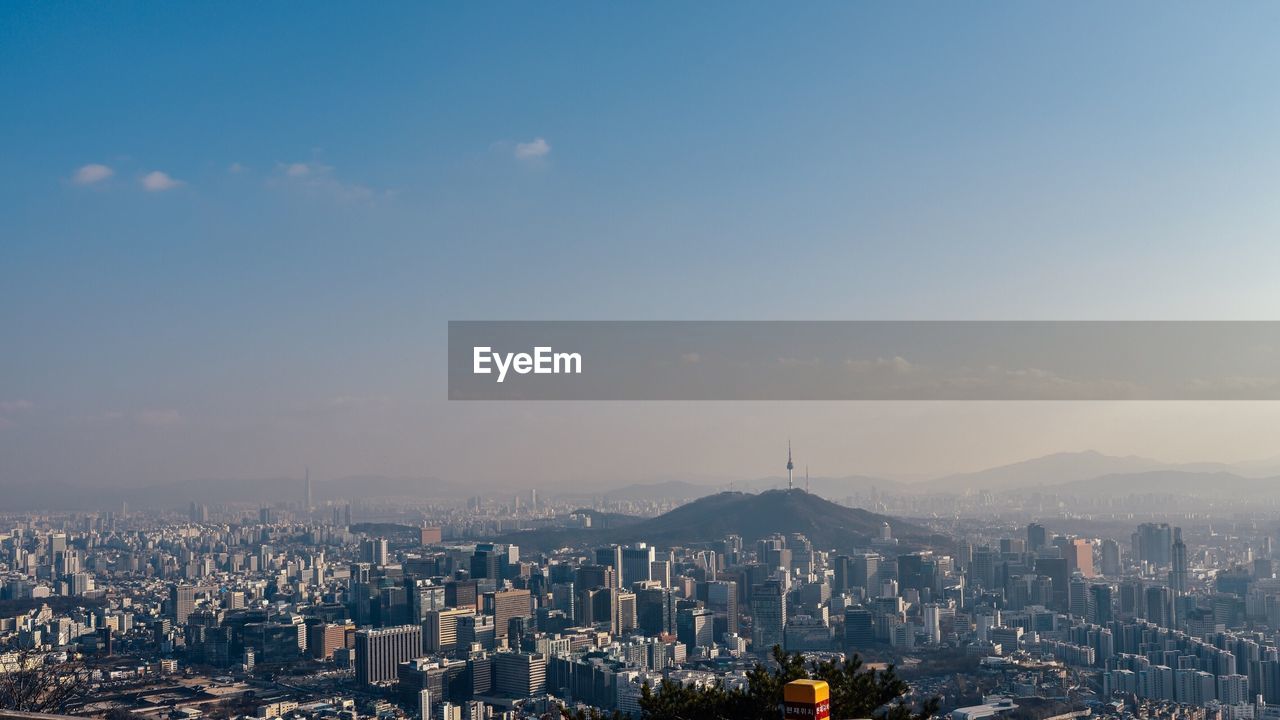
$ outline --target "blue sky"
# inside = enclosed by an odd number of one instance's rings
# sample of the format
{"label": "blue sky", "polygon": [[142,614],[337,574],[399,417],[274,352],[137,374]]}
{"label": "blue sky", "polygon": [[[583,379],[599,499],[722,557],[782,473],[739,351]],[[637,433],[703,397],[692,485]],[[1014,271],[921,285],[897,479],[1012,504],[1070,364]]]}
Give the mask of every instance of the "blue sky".
{"label": "blue sky", "polygon": [[[1238,432],[1258,421],[1252,410],[1189,446],[1183,427],[1203,427],[1207,406],[1149,410],[1150,437],[1075,434],[1076,411],[997,408],[744,407],[462,407],[444,403],[443,344],[447,319],[574,318],[1276,318],[1278,246],[1280,9],[1276,4],[1088,3],[772,3],[271,5],[7,3],[0,13],[0,450],[0,481],[140,482],[285,473],[307,462],[324,472],[419,473],[517,483],[564,476],[546,463],[591,439],[581,473],[600,478],[621,464],[637,475],[748,473],[765,462],[764,439],[872,427],[897,436],[924,423],[938,452],[926,462],[873,434],[852,444],[841,431],[814,448],[833,472],[956,470],[1079,445],[1163,455],[1265,455],[1266,438]],[[953,429],[989,417],[989,438],[970,442]],[[632,455],[639,439],[672,448],[663,458]],[[489,455],[482,470],[451,447]]]}

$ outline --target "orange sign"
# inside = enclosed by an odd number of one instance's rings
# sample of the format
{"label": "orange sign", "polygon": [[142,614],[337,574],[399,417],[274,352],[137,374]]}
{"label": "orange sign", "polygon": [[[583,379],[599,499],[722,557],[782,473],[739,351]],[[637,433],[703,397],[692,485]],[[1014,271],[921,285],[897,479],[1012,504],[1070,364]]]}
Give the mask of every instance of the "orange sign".
{"label": "orange sign", "polygon": [[827,682],[819,680],[796,680],[784,686],[784,720],[827,720],[830,716],[830,690]]}

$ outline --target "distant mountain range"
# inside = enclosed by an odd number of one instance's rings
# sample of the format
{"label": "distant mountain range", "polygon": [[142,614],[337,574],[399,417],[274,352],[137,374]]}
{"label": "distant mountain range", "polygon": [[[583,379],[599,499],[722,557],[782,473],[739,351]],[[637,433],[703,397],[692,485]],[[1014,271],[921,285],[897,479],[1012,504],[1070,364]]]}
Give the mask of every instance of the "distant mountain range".
{"label": "distant mountain range", "polygon": [[[910,483],[861,475],[833,478],[812,478],[809,482],[811,492],[825,497],[837,499],[874,490],[894,494],[959,494],[982,490],[1003,492],[1035,491],[1115,497],[1136,494],[1170,494],[1196,497],[1252,494],[1275,491],[1280,480],[1280,467],[1268,462],[1237,466],[1221,463],[1194,463],[1176,464],[1135,456],[1111,456],[1092,451],[1055,454],[973,472],[955,474]],[[610,500],[632,500],[691,499],[711,495],[725,488],[691,483],[666,482],[654,485],[633,484],[602,495]],[[758,490],[786,487],[786,478],[777,476],[733,483],[733,489]],[[797,480],[797,487],[802,487],[803,480]]]}
{"label": "distant mountain range", "polygon": [[912,523],[859,509],[837,505],[817,495],[799,490],[770,490],[760,493],[722,492],[695,500],[657,517],[608,529],[545,529],[509,534],[499,539],[525,547],[548,550],[572,544],[648,542],[662,546],[693,545],[721,540],[727,535],[737,534],[747,543],[775,533],[802,533],[819,548],[849,549],[868,546],[886,521],[904,548],[945,545],[950,540]]}
{"label": "distant mountain range", "polygon": [[[68,485],[47,483],[0,486],[5,509],[22,510],[38,509],[91,510],[117,509],[125,501],[133,508],[179,508],[195,502],[211,505],[229,503],[272,504],[279,502],[302,502],[305,494],[304,479],[278,477],[257,479],[206,479],[139,488],[108,489],[73,487]],[[464,498],[476,491],[433,478],[399,478],[380,476],[352,476],[338,479],[312,481],[312,500],[318,504],[331,500],[378,497],[387,499],[396,497],[450,500]]]}
{"label": "distant mountain range", "polygon": [[[1168,463],[1136,456],[1112,456],[1092,451],[1055,454],[977,471],[911,482],[860,475],[810,478],[807,486],[814,495],[837,499],[878,491],[891,494],[961,494],[973,491],[1080,493],[1102,498],[1139,494],[1159,494],[1195,497],[1255,497],[1280,487],[1280,459],[1235,465],[1220,463]],[[194,501],[207,504],[298,502],[303,496],[303,479],[277,477],[254,479],[204,479],[148,487],[104,489],[53,483],[0,483],[0,496],[6,509],[19,510],[43,509],[98,510],[118,508],[123,500],[133,507],[178,508]],[[405,498],[451,501],[488,493],[490,489],[428,477],[392,477],[370,475],[313,481],[313,497],[316,502],[356,498]],[[786,487],[786,477],[772,476],[725,483],[673,479],[651,484],[632,484],[610,490],[549,492],[565,501],[604,499],[616,502],[687,502],[726,491],[762,492]],[[805,480],[797,477],[796,488],[805,489]]]}

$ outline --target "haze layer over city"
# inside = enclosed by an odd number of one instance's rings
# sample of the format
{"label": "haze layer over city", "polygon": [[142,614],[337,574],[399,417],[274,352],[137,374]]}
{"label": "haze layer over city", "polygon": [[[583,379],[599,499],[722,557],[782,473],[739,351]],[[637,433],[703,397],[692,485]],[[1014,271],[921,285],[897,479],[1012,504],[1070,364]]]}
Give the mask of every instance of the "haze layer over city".
{"label": "haze layer over city", "polygon": [[[0,342],[0,719],[514,720],[518,718],[1001,720],[1280,720],[1280,457],[1276,354],[1280,155],[1280,6],[1272,4],[754,3],[278,5],[12,3],[0,14]],[[602,371],[600,354],[538,338],[518,352],[454,340],[466,320],[532,332],[554,320],[664,351]],[[878,329],[917,351],[835,355],[813,321],[943,321],[953,340],[924,348],[911,322]],[[640,321],[723,321],[781,321],[736,327],[756,356],[678,345]],[[543,370],[568,389],[612,370],[636,385],[600,400],[533,392]],[[1068,341],[1003,355],[1002,337],[1044,327],[970,321],[1046,321]],[[805,381],[799,397],[752,385],[764,365]],[[851,395],[854,379],[871,379],[887,395]],[[1070,343],[1082,331],[1114,342]]]}

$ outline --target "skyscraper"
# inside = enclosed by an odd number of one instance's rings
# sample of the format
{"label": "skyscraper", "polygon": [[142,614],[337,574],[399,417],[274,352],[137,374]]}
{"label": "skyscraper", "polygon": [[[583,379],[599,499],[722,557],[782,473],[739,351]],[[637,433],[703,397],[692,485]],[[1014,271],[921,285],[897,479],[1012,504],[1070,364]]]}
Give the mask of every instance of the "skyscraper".
{"label": "skyscraper", "polygon": [[752,650],[757,653],[768,653],[774,645],[782,645],[784,640],[784,631],[787,619],[785,589],[780,581],[767,581],[753,588],[750,599],[751,611],[753,621],[752,630]]}
{"label": "skyscraper", "polygon": [[356,680],[363,685],[396,680],[398,665],[421,655],[423,650],[422,628],[416,624],[376,629],[360,629],[355,634],[355,670]]}
{"label": "skyscraper", "polygon": [[1047,531],[1043,526],[1037,523],[1030,523],[1027,527],[1027,549],[1032,552],[1036,552],[1043,549],[1047,546]]}
{"label": "skyscraper", "polygon": [[1118,577],[1122,572],[1120,548],[1119,543],[1112,539],[1108,538],[1102,540],[1100,549],[1102,574],[1107,577]]}
{"label": "skyscraper", "polygon": [[1182,529],[1178,527],[1173,529],[1173,540],[1171,546],[1171,558],[1170,587],[1175,594],[1179,596],[1185,594],[1188,588],[1188,566],[1186,546],[1182,539]]}
{"label": "skyscraper", "polygon": [[495,633],[498,638],[507,638],[510,619],[516,617],[531,617],[531,596],[529,591],[525,589],[509,589],[484,594],[484,612],[494,616]]}
{"label": "skyscraper", "polygon": [[309,467],[307,467],[304,472],[305,497],[304,500],[304,511],[310,513],[314,507],[311,481],[309,475]]}
{"label": "skyscraper", "polygon": [[175,585],[170,587],[170,612],[176,626],[185,625],[194,608],[195,596],[195,588],[187,585]]}
{"label": "skyscraper", "polygon": [[655,548],[644,543],[639,543],[633,546],[621,549],[621,567],[619,587],[632,587],[634,583],[652,580],[652,567],[656,559]]}

